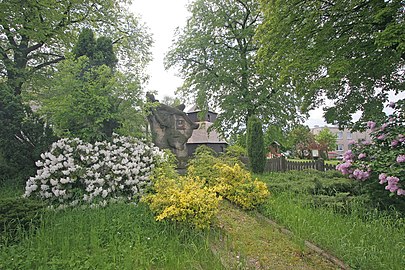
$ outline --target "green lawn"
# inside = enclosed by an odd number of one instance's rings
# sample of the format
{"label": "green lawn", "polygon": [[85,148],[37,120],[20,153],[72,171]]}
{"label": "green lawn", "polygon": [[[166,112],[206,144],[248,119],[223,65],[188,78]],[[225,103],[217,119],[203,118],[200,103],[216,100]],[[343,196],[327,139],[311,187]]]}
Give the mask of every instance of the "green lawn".
{"label": "green lawn", "polygon": [[405,264],[405,220],[403,214],[393,211],[383,212],[369,207],[359,191],[359,183],[341,177],[335,172],[300,171],[302,172],[271,173],[259,177],[268,184],[272,196],[260,209],[261,213],[288,228],[299,238],[311,241],[333,254],[355,269],[402,269]]}

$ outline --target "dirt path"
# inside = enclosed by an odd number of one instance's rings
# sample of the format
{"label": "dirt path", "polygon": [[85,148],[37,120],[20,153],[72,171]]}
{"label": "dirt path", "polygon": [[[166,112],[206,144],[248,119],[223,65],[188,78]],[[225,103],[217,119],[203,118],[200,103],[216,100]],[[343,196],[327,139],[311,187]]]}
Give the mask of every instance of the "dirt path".
{"label": "dirt path", "polygon": [[212,250],[217,253],[222,259],[225,266],[230,269],[313,269],[340,269],[323,257],[305,247],[304,243],[301,243],[284,234],[266,221],[232,206],[230,203],[224,202],[218,215],[218,226],[224,230],[226,237],[213,239]]}

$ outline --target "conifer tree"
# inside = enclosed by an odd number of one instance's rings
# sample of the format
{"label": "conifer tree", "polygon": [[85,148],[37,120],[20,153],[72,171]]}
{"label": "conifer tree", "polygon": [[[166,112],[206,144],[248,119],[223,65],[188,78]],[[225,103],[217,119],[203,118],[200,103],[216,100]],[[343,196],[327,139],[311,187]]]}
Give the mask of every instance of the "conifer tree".
{"label": "conifer tree", "polygon": [[252,116],[254,117],[249,117],[248,121],[247,130],[247,149],[251,170],[255,173],[260,173],[264,172],[265,162],[264,141],[263,136],[262,124],[259,118]]}

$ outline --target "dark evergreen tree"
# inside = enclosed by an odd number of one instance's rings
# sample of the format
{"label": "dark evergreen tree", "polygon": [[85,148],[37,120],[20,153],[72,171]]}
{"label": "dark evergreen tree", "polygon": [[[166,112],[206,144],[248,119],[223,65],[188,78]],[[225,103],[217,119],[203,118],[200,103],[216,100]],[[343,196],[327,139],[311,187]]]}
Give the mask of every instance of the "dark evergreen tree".
{"label": "dark evergreen tree", "polygon": [[95,66],[100,66],[104,64],[109,67],[113,69],[116,65],[118,61],[118,60],[113,50],[113,44],[111,39],[103,36],[98,38],[96,42],[95,47],[94,53],[92,61]]}
{"label": "dark evergreen tree", "polygon": [[0,83],[0,175],[0,183],[4,181],[10,182],[11,180],[15,184],[22,184],[31,175],[35,172],[35,161],[39,159],[40,154],[45,151],[52,142],[56,139],[53,135],[51,129],[36,115],[32,111],[30,107],[23,104],[20,96],[15,96],[11,87],[4,83]]}
{"label": "dark evergreen tree", "polygon": [[90,59],[93,59],[94,54],[96,45],[96,40],[95,42],[94,34],[92,30],[88,28],[85,28],[80,32],[77,43],[74,47],[72,51],[76,58],[80,57],[81,56],[86,56]]}
{"label": "dark evergreen tree", "polygon": [[265,165],[264,139],[263,136],[262,124],[259,118],[253,116],[249,118],[247,124],[247,135],[246,133],[247,141],[247,149],[251,170],[255,173],[263,173]]}

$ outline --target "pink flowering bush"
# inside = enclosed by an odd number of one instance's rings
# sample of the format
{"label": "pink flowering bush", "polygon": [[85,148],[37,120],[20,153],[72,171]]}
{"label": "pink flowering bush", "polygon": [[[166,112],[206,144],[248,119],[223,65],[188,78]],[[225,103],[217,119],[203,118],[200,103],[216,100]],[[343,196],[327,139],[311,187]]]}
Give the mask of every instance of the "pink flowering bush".
{"label": "pink flowering bush", "polygon": [[386,190],[399,196],[405,195],[405,124],[404,117],[403,102],[390,103],[389,107],[394,108],[394,113],[388,117],[387,121],[379,127],[372,121],[367,122],[367,127],[370,129],[372,142],[361,142],[352,145],[352,149],[345,153],[342,163],[337,166],[337,169],[351,178],[361,181],[365,181],[369,179],[378,181],[379,184],[383,185]]}
{"label": "pink flowering bush", "polygon": [[109,201],[125,200],[130,201],[139,198],[151,183],[150,176],[157,162],[163,157],[163,153],[158,148],[129,137],[120,137],[115,135],[112,142],[103,141],[92,144],[86,143],[79,139],[62,139],[52,144],[50,151],[41,154],[41,159],[36,162],[38,169],[36,175],[27,179],[24,197],[36,196],[50,203],[61,207],[72,206],[83,203],[93,205],[105,205]]}

